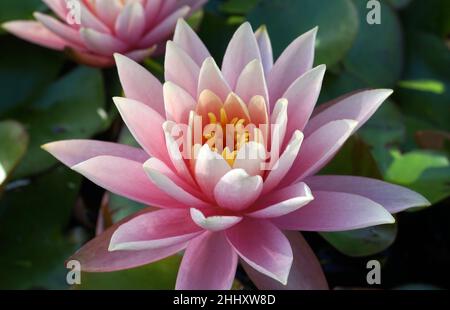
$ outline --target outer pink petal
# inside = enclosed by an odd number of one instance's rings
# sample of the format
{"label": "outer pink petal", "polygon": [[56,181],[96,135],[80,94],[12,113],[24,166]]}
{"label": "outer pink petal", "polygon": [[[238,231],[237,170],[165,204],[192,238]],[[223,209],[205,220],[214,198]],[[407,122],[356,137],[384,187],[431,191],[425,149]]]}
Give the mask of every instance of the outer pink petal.
{"label": "outer pink petal", "polygon": [[137,62],[140,62],[149,57],[156,52],[156,46],[151,47],[146,49],[143,49],[133,50],[127,53],[125,53],[125,56]]}
{"label": "outer pink petal", "polygon": [[186,90],[193,98],[197,97],[198,78],[200,69],[198,65],[194,62],[190,56],[174,43],[170,41],[167,42],[165,61],[165,80],[172,82],[176,84]]}
{"label": "outer pink petal", "polygon": [[203,63],[200,69],[199,75],[198,84],[197,96],[200,96],[201,92],[207,89],[211,91],[215,94],[224,102],[228,96],[232,91],[230,87],[224,78],[220,70],[212,57],[207,57]]}
{"label": "outer pink petal", "polygon": [[195,290],[199,289],[208,290],[227,290],[231,289],[233,282],[237,265],[237,255],[226,239],[223,233],[216,233],[206,232],[190,241],[183,258],[178,274],[176,286],[176,290]]}
{"label": "outer pink petal", "polygon": [[20,38],[33,43],[46,47],[57,50],[63,50],[67,46],[73,45],[67,42],[61,38],[50,31],[39,22],[31,21],[13,21],[2,24],[2,27],[9,32]]}
{"label": "outer pink petal", "polygon": [[222,72],[232,89],[235,88],[239,76],[246,65],[251,61],[255,59],[261,60],[261,57],[256,39],[250,24],[247,22],[240,26],[233,36],[229,44],[225,53],[222,65]]}
{"label": "outer pink petal", "polygon": [[145,15],[144,9],[141,3],[137,2],[128,2],[121,11],[115,22],[115,33],[122,41],[127,42],[131,44],[137,42],[141,37],[144,32],[146,24]]}
{"label": "outer pink petal", "polygon": [[325,65],[321,65],[307,72],[295,81],[292,84],[284,94],[283,97],[287,99],[289,103],[288,108],[288,114],[289,116],[287,128],[287,135],[291,136],[294,131],[298,130],[302,131],[305,127],[307,122],[313,111],[315,105],[319,96],[326,67]]}
{"label": "outer pink petal", "polygon": [[239,211],[243,210],[252,204],[259,196],[262,190],[263,181],[260,175],[252,176],[248,175],[243,169],[233,169],[222,177],[214,188],[214,197],[219,206],[223,208],[235,211]]}
{"label": "outer pink petal", "polygon": [[328,163],[352,133],[357,124],[355,121],[345,120],[340,120],[331,122],[321,127],[305,139],[300,150],[295,162],[289,172],[281,183],[283,186],[291,184],[315,173]]}
{"label": "outer pink petal", "polygon": [[63,140],[45,144],[41,147],[51,154],[64,164],[70,167],[77,164],[94,157],[105,155],[120,157],[143,163],[148,159],[149,155],[142,150],[138,148],[133,147],[116,143],[91,140]]}
{"label": "outer pink petal", "polygon": [[109,247],[109,251],[128,250],[141,250],[162,248],[185,242],[193,238],[203,231],[203,230],[192,221],[189,215],[189,210],[159,210],[150,212],[135,217],[118,227],[112,236]]}
{"label": "outer pink petal", "polygon": [[196,102],[192,96],[182,88],[174,83],[170,82],[166,82],[163,87],[164,98],[166,117],[167,120],[173,121],[178,124],[187,124],[189,119],[189,115],[191,111],[195,110]]}
{"label": "outer pink petal", "polygon": [[263,290],[328,290],[328,285],[319,261],[314,253],[300,233],[296,232],[284,232],[289,241],[292,248],[294,258],[288,280],[287,284],[283,285],[269,277],[266,276],[257,271],[244,262],[243,266],[247,274],[258,289]]}
{"label": "outer pink petal", "polygon": [[108,272],[132,268],[147,264],[164,258],[177,253],[182,250],[187,246],[187,242],[181,243],[167,247],[156,249],[137,251],[116,251],[112,252],[108,251],[110,241],[113,234],[120,225],[134,218],[151,211],[148,208],[129,217],[115,224],[100,235],[90,241],[74,254],[69,260],[76,260],[80,262],[82,271],[89,272]]}
{"label": "outer pink petal", "polygon": [[391,213],[395,213],[400,212],[409,208],[428,206],[430,205],[429,201],[421,195],[404,187],[373,179],[363,177],[328,175],[316,176],[309,177],[305,180],[310,186],[312,190],[340,192],[355,194],[366,197],[381,205]]}
{"label": "outer pink petal", "polygon": [[142,203],[163,208],[184,208],[185,206],[164,193],[151,182],[145,173],[142,163],[124,158],[111,156],[99,156],[86,160],[70,168],[80,173],[93,182],[109,191]]}
{"label": "outer pink petal", "polygon": [[93,54],[89,52],[77,51],[79,50],[68,48],[67,50],[66,48],[66,53],[76,62],[90,66],[102,68],[114,66],[114,61],[113,57],[109,56],[102,56],[97,54]]}
{"label": "outer pink petal", "polygon": [[271,108],[278,98],[279,99],[291,84],[300,76],[312,68],[314,57],[315,40],[317,31],[317,27],[299,37],[289,45],[278,59],[269,74],[268,79],[268,84]]}
{"label": "outer pink petal", "polygon": [[183,19],[179,19],[175,31],[173,41],[181,48],[196,62],[198,66],[201,66],[205,59],[211,55],[203,43],[198,36]]}
{"label": "outer pink petal", "polygon": [[255,59],[246,65],[239,76],[236,85],[235,91],[245,103],[249,103],[251,98],[256,95],[261,95],[268,103],[268,92],[264,74],[264,70],[261,63],[260,59]]}
{"label": "outer pink petal", "polygon": [[162,115],[165,115],[163,95],[163,88],[159,80],[143,67],[132,60],[119,54],[114,54],[119,75],[122,86],[127,97],[144,103]]}
{"label": "outer pink petal", "polygon": [[301,182],[271,193],[261,197],[255,204],[256,208],[252,208],[247,215],[256,218],[273,218],[285,215],[295,211],[312,201],[314,198],[309,188],[306,184]]}
{"label": "outer pink petal", "polygon": [[217,215],[217,211],[212,209],[206,210],[199,210],[191,207],[190,212],[192,220],[200,227],[206,230],[213,231],[220,231],[225,230],[235,225],[240,222],[243,218],[239,216],[225,215]]}
{"label": "outer pink petal", "polygon": [[345,119],[349,119],[357,121],[358,123],[357,127],[355,127],[355,131],[366,122],[386,99],[391,95],[393,91],[389,89],[376,89],[374,90],[368,90],[359,92],[349,96],[345,96],[345,98],[336,102],[312,118],[308,123],[304,131],[306,137],[308,136],[320,127],[329,122],[334,120]]}
{"label": "outer pink petal", "polygon": [[54,33],[66,41],[71,43],[71,46],[77,47],[82,49],[85,45],[83,41],[80,36],[80,33],[75,29],[61,22],[55,18],[48,15],[37,12],[35,12],[34,17],[47,28]]}
{"label": "outer pink petal", "polygon": [[305,206],[287,215],[272,220],[276,225],[282,229],[290,230],[313,231],[342,231],[363,228],[377,225],[394,223],[395,219],[391,216],[389,212],[380,205],[373,201],[362,196],[352,194],[337,192],[313,191],[314,200]]}
{"label": "outer pink petal", "polygon": [[42,0],[52,11],[56,13],[56,14],[61,20],[65,20],[67,17],[67,12],[68,12],[67,8],[67,4],[65,0]]}
{"label": "outer pink petal", "polygon": [[96,0],[95,3],[95,11],[98,17],[108,26],[112,29],[113,29],[117,18],[120,13],[123,6],[120,0]]}
{"label": "outer pink petal", "polygon": [[99,18],[92,13],[90,8],[86,6],[85,1],[80,1],[81,7],[81,11],[80,15],[81,19],[81,25],[82,27],[91,29],[101,33],[107,34],[111,34],[111,31],[108,26],[103,23]]}
{"label": "outer pink petal", "polygon": [[81,36],[85,45],[92,51],[105,56],[111,56],[115,53],[121,53],[127,50],[128,46],[124,42],[113,36],[108,34],[99,32],[95,30],[88,28],[81,28],[80,31]]}
{"label": "outer pink petal", "polygon": [[291,247],[288,240],[279,229],[269,222],[262,220],[257,220],[246,218],[242,222],[226,231],[226,235],[229,241],[241,258],[253,268],[262,273],[284,284],[288,283],[287,282],[293,259],[293,255]]}
{"label": "outer pink petal", "polygon": [[271,42],[268,34],[266,26],[262,26],[255,32],[255,36],[260,50],[262,64],[264,69],[265,75],[267,77],[269,73],[273,66],[273,54]]}
{"label": "outer pink petal", "polygon": [[165,139],[163,129],[164,120],[159,113],[144,104],[134,100],[118,97],[113,97],[114,101],[125,123],[135,138],[148,154],[158,158],[167,164],[170,164],[170,159],[164,146],[165,144]]}

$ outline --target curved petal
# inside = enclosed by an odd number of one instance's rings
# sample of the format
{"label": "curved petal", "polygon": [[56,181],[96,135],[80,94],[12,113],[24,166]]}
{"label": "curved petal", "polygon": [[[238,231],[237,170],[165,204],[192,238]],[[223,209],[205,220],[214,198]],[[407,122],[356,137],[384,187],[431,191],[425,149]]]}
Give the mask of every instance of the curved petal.
{"label": "curved petal", "polygon": [[86,6],[87,2],[85,1],[80,1],[81,9],[80,15],[81,21],[81,26],[87,28],[94,30],[97,32],[107,34],[111,34],[111,30],[96,16],[92,13],[90,8]]}
{"label": "curved petal", "polygon": [[226,209],[237,211],[241,211],[251,205],[259,196],[262,190],[263,181],[260,175],[252,176],[248,175],[243,169],[233,169],[223,176],[218,182],[214,189],[214,197],[219,206]]}
{"label": "curved petal", "polygon": [[273,218],[282,216],[288,214],[297,210],[311,202],[314,198],[308,186],[304,183],[297,183],[290,186],[261,197],[255,204],[258,208],[256,210],[249,213],[246,215],[256,218]]}
{"label": "curved petal", "polygon": [[139,101],[149,106],[162,115],[165,115],[163,95],[163,87],[159,80],[143,67],[132,60],[122,55],[116,53],[114,55],[120,80],[126,96],[127,98]]}
{"label": "curved petal", "polygon": [[336,192],[313,191],[314,200],[305,206],[287,215],[272,220],[276,225],[282,229],[290,230],[313,231],[342,231],[363,228],[377,225],[394,223],[396,221],[389,212],[380,205],[373,201],[362,196],[352,194]]}
{"label": "curved petal", "polygon": [[206,230],[213,231],[218,231],[225,230],[235,225],[240,222],[243,218],[239,216],[221,215],[206,215],[200,210],[191,207],[190,212],[192,220],[200,227]]}
{"label": "curved petal", "polygon": [[135,61],[140,62],[149,57],[156,52],[157,48],[156,44],[155,46],[145,49],[141,49],[133,50],[129,52],[125,53],[125,56]]}
{"label": "curved petal", "polygon": [[196,106],[196,102],[191,95],[182,88],[175,84],[169,81],[164,84],[163,89],[166,118],[167,120],[172,121],[179,124],[187,124],[188,122],[190,112],[194,110]]}
{"label": "curved petal", "polygon": [[233,169],[243,169],[248,175],[253,176],[258,175],[262,175],[264,166],[263,166],[267,156],[265,147],[262,143],[251,141],[241,147],[237,153],[233,166]]}
{"label": "curved petal", "polygon": [[260,59],[255,59],[248,63],[244,68],[238,78],[236,85],[235,91],[237,95],[239,95],[242,100],[247,103],[250,101],[253,96],[258,95],[262,96],[268,103],[268,94],[267,87],[264,74],[264,70],[261,63]]}
{"label": "curved petal", "polygon": [[291,84],[300,76],[312,68],[314,57],[315,40],[317,31],[317,27],[302,35],[292,42],[284,51],[275,63],[268,76],[268,84],[271,108],[278,98],[279,99]]}
{"label": "curved petal", "polygon": [[166,150],[163,146],[165,145],[165,139],[163,129],[164,120],[160,114],[144,104],[134,100],[118,97],[114,97],[113,99],[126,125],[135,138],[148,154],[156,157],[168,164],[171,162]]}
{"label": "curved petal", "polygon": [[82,38],[84,43],[90,50],[95,52],[101,55],[107,56],[111,56],[116,52],[120,53],[125,51],[127,49],[127,45],[122,41],[108,34],[99,32],[95,30],[88,28],[81,28],[80,31],[81,38]]}
{"label": "curved petal", "polygon": [[222,71],[224,76],[233,90],[235,88],[239,76],[246,65],[251,61],[255,59],[261,59],[258,45],[250,24],[247,22],[242,24],[234,34],[230,41],[224,56],[222,66]]}
{"label": "curved petal", "polygon": [[288,107],[288,101],[283,98],[278,100],[273,110],[271,117],[271,132],[270,151],[271,163],[273,163],[273,160],[278,160],[280,151],[283,145],[283,142],[285,138],[286,131],[288,119],[287,111]]}
{"label": "curved petal", "polygon": [[3,28],[10,33],[24,40],[46,47],[57,50],[63,50],[67,46],[71,46],[72,44],[67,42],[49,30],[40,23],[33,21],[12,21],[1,24]]}
{"label": "curved petal", "polygon": [[416,207],[429,206],[430,202],[421,195],[407,188],[378,180],[362,177],[330,175],[325,175],[321,176],[315,176],[309,177],[305,180],[310,186],[312,190],[350,193],[366,197],[381,205],[391,213],[396,213],[407,209]]}
{"label": "curved petal", "polygon": [[293,252],[293,261],[287,284],[283,285],[269,277],[266,276],[257,271],[244,262],[243,267],[247,274],[258,289],[263,290],[328,290],[328,285],[319,261],[314,253],[300,233],[296,232],[284,232],[289,241]]}
{"label": "curved petal", "polygon": [[326,68],[326,65],[321,65],[307,72],[296,80],[291,85],[284,94],[283,97],[287,99],[289,103],[288,110],[289,120],[288,118],[287,133],[288,137],[296,130],[302,131],[305,127],[313,111],[315,105],[320,94],[322,83]]}
{"label": "curved petal", "polygon": [[120,0],[96,0],[95,3],[95,11],[99,18],[108,26],[113,29],[117,18],[119,15],[123,6]]}
{"label": "curved petal", "polygon": [[151,211],[147,208],[113,225],[100,235],[91,240],[73,255],[69,260],[76,260],[80,262],[81,270],[87,272],[109,272],[133,268],[154,262],[175,254],[185,248],[188,242],[183,242],[167,247],[162,248],[138,251],[118,251],[110,252],[108,249],[112,235],[120,225],[129,221],[136,217]]}
{"label": "curved petal", "polygon": [[174,43],[168,40],[166,48],[165,66],[165,80],[172,82],[183,88],[185,90],[195,99],[197,95],[198,80],[200,68],[185,51],[180,48]]}
{"label": "curved petal", "polygon": [[68,10],[67,9],[67,4],[65,0],[42,0],[61,20],[65,20],[67,17]]}
{"label": "curved petal", "polygon": [[47,28],[58,36],[62,38],[66,41],[71,43],[71,46],[77,47],[83,49],[85,44],[81,38],[79,31],[61,22],[55,18],[48,15],[37,12],[33,14],[37,20]]}
{"label": "curved petal", "polygon": [[393,91],[389,89],[376,89],[374,90],[370,90],[362,91],[352,95],[342,97],[345,99],[338,100],[327,108],[313,117],[308,123],[304,131],[305,136],[308,136],[325,124],[334,120],[345,119],[356,120],[358,123],[354,130],[355,131],[366,122],[386,99],[391,95]]}
{"label": "curved petal", "polygon": [[226,231],[227,238],[233,247],[242,259],[253,268],[262,273],[284,284],[288,283],[287,282],[293,259],[293,253],[289,241],[280,230],[268,221],[245,218],[242,222]]}
{"label": "curved petal", "polygon": [[198,66],[202,66],[202,65],[206,58],[210,57],[210,53],[205,46],[198,36],[191,28],[184,19],[179,19],[177,23],[173,39],[174,43],[175,43],[181,48],[196,62]]}
{"label": "curved petal", "polygon": [[237,255],[222,233],[214,233],[206,232],[190,241],[182,260],[178,274],[176,285],[176,290],[196,290],[200,289],[205,290],[229,290],[232,286],[238,261]]}
{"label": "curved petal", "polygon": [[188,241],[203,231],[203,230],[192,221],[189,215],[189,210],[159,210],[150,212],[137,216],[119,226],[112,235],[108,250],[110,251],[127,250],[142,250],[163,248]]}
{"label": "curved petal", "polygon": [[120,157],[138,162],[143,163],[148,159],[149,155],[142,150],[141,149],[122,144],[91,140],[63,140],[49,143],[42,146],[42,148],[51,154],[61,162],[70,167],[94,157],[105,155]]}
{"label": "curved petal", "polygon": [[142,163],[120,157],[108,156],[99,156],[87,160],[71,167],[71,168],[84,176],[93,182],[109,191],[136,201],[146,204],[163,208],[185,208],[186,206],[178,202],[163,192],[152,183],[148,178],[142,166]]}
{"label": "curved petal", "polygon": [[137,2],[127,2],[124,7],[121,11],[116,20],[114,29],[116,34],[118,38],[125,42],[134,43],[138,41],[141,37],[144,32],[146,24],[145,18],[145,14],[144,9],[141,3]]}
{"label": "curved petal", "polygon": [[272,69],[274,60],[273,59],[273,55],[272,46],[269,35],[265,26],[261,26],[255,33],[255,35],[259,48],[261,56],[261,60],[264,70],[265,76],[267,77],[271,69]]}
{"label": "curved petal", "polygon": [[225,101],[227,97],[231,92],[231,88],[226,81],[217,65],[212,57],[207,57],[200,68],[198,84],[198,88],[197,92],[198,96],[205,90],[209,90],[219,97],[223,101]]}
{"label": "curved petal", "polygon": [[312,134],[304,139],[303,144],[293,165],[289,172],[280,184],[285,185],[289,185],[308,176],[312,175],[318,171],[327,164],[345,142],[352,133],[357,124],[357,122],[349,120],[337,120],[329,123],[321,127]]}
{"label": "curved petal", "polygon": [[77,50],[73,48],[66,48],[65,53],[66,51],[67,55],[75,61],[81,64],[94,67],[103,68],[110,67],[114,65],[114,61],[113,57],[109,56],[103,56],[89,52],[85,52]]}

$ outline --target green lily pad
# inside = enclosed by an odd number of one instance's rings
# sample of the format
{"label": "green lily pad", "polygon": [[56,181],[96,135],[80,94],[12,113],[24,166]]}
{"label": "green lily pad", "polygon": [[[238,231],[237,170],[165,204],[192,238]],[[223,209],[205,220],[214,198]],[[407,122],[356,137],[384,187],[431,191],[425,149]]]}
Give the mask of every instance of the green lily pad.
{"label": "green lily pad", "polygon": [[52,84],[41,96],[25,109],[18,111],[16,118],[26,126],[30,135],[30,145],[29,150],[14,175],[15,179],[41,172],[49,168],[56,163],[55,159],[40,148],[41,145],[52,141],[68,139],[80,139],[87,138],[105,129],[109,122],[108,116],[104,109],[105,101],[102,76],[99,70],[83,67],[79,67]]}
{"label": "green lily pad", "polygon": [[345,68],[351,73],[360,79],[375,87],[392,87],[401,76],[404,58],[403,36],[400,23],[394,10],[388,5],[382,2],[380,4],[381,23],[372,25],[367,22],[367,15],[369,11],[366,7],[367,1],[355,0],[354,3],[357,9],[359,18],[359,30],[352,47],[343,61]]}
{"label": "green lily pad", "polygon": [[388,225],[383,225],[370,227],[362,229],[340,232],[320,233],[320,235],[339,251],[347,256],[356,257],[361,257],[373,255],[381,252],[387,249],[395,241],[397,233],[397,224],[390,224]]}
{"label": "green lily pad", "polygon": [[66,277],[67,270],[63,262],[79,247],[81,240],[65,232],[78,194],[81,177],[77,174],[63,167],[59,167],[51,172],[31,181],[28,185],[10,183],[10,189],[6,190],[0,201],[0,254],[0,289],[27,289],[34,288],[57,289],[67,288]]}
{"label": "green lily pad", "polygon": [[351,47],[358,32],[358,14],[351,0],[332,1],[326,0],[263,0],[248,14],[248,20],[252,23],[253,27],[257,27],[263,24],[267,25],[274,49],[274,54],[279,55],[290,42],[303,33],[319,25],[316,44],[316,63],[320,64],[324,63],[330,66],[337,63],[344,57]]}
{"label": "green lily pad", "polygon": [[0,151],[0,189],[11,173],[24,155],[26,151],[28,143],[28,135],[25,130],[21,124],[15,121],[2,121],[0,124],[0,140],[2,144]]}

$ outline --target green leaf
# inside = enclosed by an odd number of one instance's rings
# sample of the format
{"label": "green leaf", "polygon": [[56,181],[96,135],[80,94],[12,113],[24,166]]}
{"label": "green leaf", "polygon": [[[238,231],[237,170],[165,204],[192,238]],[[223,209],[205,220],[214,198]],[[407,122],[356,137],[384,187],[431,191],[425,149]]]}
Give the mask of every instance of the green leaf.
{"label": "green leaf", "polygon": [[340,61],[348,51],[352,45],[357,33],[358,27],[358,19],[357,12],[351,0],[332,1],[326,0],[262,0],[256,8],[249,13],[248,18],[254,28],[263,24],[267,25],[274,49],[275,55],[279,55],[294,39],[303,33],[319,25],[316,46],[316,64],[322,64],[333,65]]}
{"label": "green leaf", "polygon": [[448,157],[438,152],[424,151],[414,151],[404,154],[394,150],[390,153],[394,159],[384,175],[386,181],[405,186],[422,194],[433,204],[449,196],[450,194],[450,165]]}
{"label": "green leaf", "polygon": [[254,8],[256,7],[256,5],[262,0],[248,0],[244,1],[240,0],[229,0],[220,5],[220,10],[228,14],[240,14],[244,15],[246,14]]}
{"label": "green leaf", "polygon": [[174,289],[179,266],[182,257],[178,255],[175,255],[168,258],[140,267],[126,270],[104,273],[82,273],[81,278],[81,285],[74,287],[78,289],[85,289],[89,290],[96,289],[163,289]]}
{"label": "green leaf", "polygon": [[24,155],[26,151],[28,143],[28,135],[25,130],[21,124],[15,121],[2,121],[0,124],[0,139],[1,143],[0,154],[0,191],[3,184],[8,178],[11,173]]}
{"label": "green leaf", "polygon": [[22,122],[28,130],[30,135],[30,148],[13,177],[18,178],[41,172],[49,168],[57,162],[54,158],[40,148],[42,144],[58,140],[87,138],[104,129],[109,122],[107,114],[104,109],[105,102],[102,76],[99,70],[81,67],[69,73],[54,83],[31,105],[25,109],[18,112],[16,118]]}
{"label": "green leaf", "polygon": [[63,59],[58,53],[39,47],[30,44],[8,36],[0,38],[0,44],[2,47],[0,51],[0,83],[2,86],[2,97],[0,103],[0,115],[4,114],[15,107],[33,99],[55,79],[60,71],[63,63]]}
{"label": "green leaf", "polygon": [[82,244],[80,239],[67,235],[64,231],[68,225],[72,209],[78,193],[81,177],[67,168],[59,167],[51,172],[36,179],[31,180],[28,185],[23,186],[19,183],[13,188],[6,191],[0,201],[0,254],[0,289],[26,289],[35,288],[56,289],[67,288],[64,261]]}
{"label": "green leaf", "polygon": [[31,19],[33,12],[46,7],[41,0],[2,0],[0,3],[0,23],[7,21],[19,19]]}
{"label": "green leaf", "polygon": [[409,5],[412,1],[413,0],[383,0],[386,1],[395,8],[398,9],[403,9]]}
{"label": "green leaf", "polygon": [[320,235],[339,251],[344,254],[353,257],[361,257],[373,255],[381,252],[387,249],[395,240],[397,233],[397,224],[390,224],[388,225],[383,225],[370,227],[362,229],[340,232],[319,233]]}
{"label": "green leaf", "polygon": [[381,3],[381,24],[369,24],[366,19],[369,11],[366,7],[367,1],[359,0],[353,0],[357,9],[359,18],[359,30],[352,47],[343,61],[345,67],[347,71],[374,87],[389,87],[394,86],[396,82],[400,77],[404,60],[403,53],[403,36],[399,20],[395,12],[392,8],[384,3]]}

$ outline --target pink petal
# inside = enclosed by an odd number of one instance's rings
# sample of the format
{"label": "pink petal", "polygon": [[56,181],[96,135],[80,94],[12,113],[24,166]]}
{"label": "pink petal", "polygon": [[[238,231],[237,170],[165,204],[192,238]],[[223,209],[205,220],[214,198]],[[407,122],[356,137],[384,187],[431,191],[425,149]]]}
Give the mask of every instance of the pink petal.
{"label": "pink petal", "polygon": [[94,157],[105,155],[107,155],[129,159],[137,162],[144,163],[149,157],[142,149],[116,143],[91,140],[63,140],[45,144],[41,147],[51,154],[64,164],[70,167],[77,164]]}
{"label": "pink petal", "polygon": [[269,277],[266,276],[257,271],[244,262],[243,266],[247,274],[258,289],[263,290],[328,290],[328,285],[319,261],[314,253],[300,233],[296,232],[284,232],[289,241],[293,252],[293,261],[287,284],[283,285]]}
{"label": "pink petal", "polygon": [[282,229],[290,230],[313,231],[341,231],[357,229],[378,225],[394,223],[395,219],[391,216],[389,212],[376,202],[362,196],[352,194],[336,192],[313,191],[314,200],[305,206],[287,215],[272,220],[276,225]]}
{"label": "pink petal", "polygon": [[144,32],[146,24],[145,17],[144,9],[141,3],[137,2],[128,2],[121,11],[115,23],[115,32],[118,38],[125,42],[132,44],[137,42],[141,37]]}
{"label": "pink petal", "polygon": [[284,140],[287,126],[288,118],[287,111],[288,105],[288,101],[283,98],[278,100],[273,110],[271,117],[271,145],[270,149],[271,155],[271,163],[273,163],[273,160],[278,160],[280,151]]}
{"label": "pink petal", "polygon": [[166,115],[166,119],[174,122],[180,124],[187,124],[188,122],[190,112],[194,110],[196,106],[196,102],[191,95],[182,88],[175,84],[171,82],[166,82],[163,87],[164,100],[165,106]]}
{"label": "pink petal", "polygon": [[125,53],[125,56],[137,62],[141,62],[156,52],[157,47],[155,46],[153,46],[153,47],[145,49],[134,50],[127,53]]}
{"label": "pink petal", "polygon": [[286,176],[281,183],[283,186],[291,184],[306,177],[314,174],[328,163],[352,133],[357,124],[357,122],[350,120],[340,120],[336,121],[333,121],[321,127],[305,139],[294,164]]}
{"label": "pink petal", "polygon": [[103,56],[86,52],[79,51],[75,49],[67,48],[66,52],[70,58],[71,58],[75,61],[81,64],[94,67],[103,68],[110,67],[114,65],[114,59],[110,56]]}
{"label": "pink petal", "polygon": [[111,34],[111,30],[96,16],[91,12],[90,8],[86,6],[86,1],[80,1],[81,9],[80,18],[81,16],[81,22],[82,28],[88,28],[100,33],[109,34]]}
{"label": "pink petal", "polygon": [[151,263],[172,255],[182,250],[187,246],[187,242],[176,244],[168,247],[139,251],[119,251],[109,252],[108,249],[111,238],[113,234],[120,225],[127,222],[136,217],[149,212],[151,208],[147,208],[115,224],[109,228],[103,233],[90,241],[74,254],[69,260],[76,260],[80,262],[82,271],[89,272],[108,272],[132,268]]}
{"label": "pink petal", "polygon": [[244,144],[238,151],[233,165],[233,169],[243,169],[247,174],[251,176],[262,175],[263,173],[264,163],[267,157],[266,150],[263,144],[251,141]]}
{"label": "pink petal", "polygon": [[349,119],[357,121],[358,123],[354,130],[355,131],[367,121],[384,101],[391,95],[393,91],[388,89],[377,89],[373,90],[368,90],[359,92],[350,96],[348,96],[332,105],[312,118],[308,123],[304,131],[306,137],[308,136],[322,126],[330,121],[342,119]]}
{"label": "pink petal", "polygon": [[119,15],[121,11],[123,6],[120,0],[96,0],[95,3],[95,11],[99,18],[108,26],[112,29],[113,29],[117,18]]}
{"label": "pink petal", "polygon": [[231,168],[228,164],[223,157],[216,152],[211,151],[209,146],[206,144],[204,144],[198,153],[195,168],[195,177],[197,182],[199,186],[205,194],[211,199],[213,199],[213,192],[216,185],[223,176],[231,170]]}
{"label": "pink petal", "polygon": [[213,231],[218,231],[225,230],[235,225],[240,222],[243,218],[239,216],[221,215],[206,215],[200,210],[191,207],[190,212],[192,220],[200,227],[206,230]]}
{"label": "pink petal", "polygon": [[210,90],[216,95],[223,101],[225,101],[227,97],[232,91],[230,87],[224,78],[220,70],[212,57],[207,57],[203,63],[200,69],[198,83],[198,88],[197,92],[198,96],[205,90]]}
{"label": "pink petal", "polygon": [[178,19],[182,18],[188,14],[190,7],[184,6],[171,14],[171,15],[164,19],[161,23],[156,26],[147,34],[141,39],[138,46],[142,48],[146,47],[151,46],[161,41],[166,39],[173,33]]}
{"label": "pink petal", "polygon": [[303,141],[303,133],[297,130],[294,133],[290,141],[282,154],[278,160],[268,173],[266,178],[264,182],[263,193],[264,194],[268,193],[278,186],[278,185],[288,172],[291,168],[294,162],[297,157],[301,145]]}
{"label": "pink petal", "polygon": [[191,28],[183,19],[179,19],[177,23],[173,39],[174,43],[175,43],[181,48],[196,62],[198,66],[202,66],[202,65],[206,58],[210,57],[210,53],[205,46],[198,36]]}
{"label": "pink petal", "polygon": [[259,196],[262,190],[263,181],[260,175],[252,176],[248,175],[243,169],[233,169],[222,177],[214,188],[214,196],[219,206],[223,208],[235,211],[239,211],[243,210],[252,204]]}
{"label": "pink petal", "polygon": [[275,63],[268,76],[268,84],[271,106],[273,109],[273,104],[279,99],[291,84],[300,76],[312,68],[314,57],[315,40],[317,31],[317,27],[299,37],[288,46]]}
{"label": "pink petal", "polygon": [[181,186],[177,184],[172,180],[165,174],[156,169],[152,166],[151,161],[144,164],[144,169],[151,181],[163,192],[164,192],[171,197],[185,205],[200,208],[205,208],[209,206],[209,204],[203,201],[187,191]]}
{"label": "pink petal", "polygon": [[273,54],[271,42],[268,34],[267,29],[265,26],[261,26],[255,33],[255,35],[259,48],[261,56],[261,60],[264,70],[266,78],[267,77],[271,69],[272,69],[274,60],[273,59]]}
{"label": "pink petal", "polygon": [[189,55],[180,48],[174,43],[169,41],[168,41],[166,46],[165,71],[165,80],[172,82],[183,88],[185,90],[195,99],[197,95],[198,79],[200,69],[198,65],[191,59]]}
{"label": "pink petal", "polygon": [[35,12],[34,17],[47,28],[58,36],[66,41],[71,43],[70,45],[75,47],[84,48],[85,45],[80,36],[80,33],[75,29],[61,22],[55,18],[48,15],[37,12]]}
{"label": "pink petal", "polygon": [[159,80],[143,67],[132,60],[119,54],[114,54],[119,75],[122,86],[127,97],[144,103],[162,115],[165,115],[163,95],[163,88]]}
{"label": "pink petal", "polygon": [[163,0],[151,0],[146,2],[145,8],[146,24],[146,28],[148,29],[155,25],[157,18],[158,13],[160,13]]}
{"label": "pink petal", "polygon": [[289,136],[297,129],[301,131],[305,128],[307,122],[311,115],[320,93],[323,79],[325,73],[326,67],[325,65],[321,65],[307,72],[296,80],[292,84],[284,94],[283,97],[287,99],[289,103],[288,108],[288,114],[289,116],[287,128],[287,135]]}
{"label": "pink petal", "polygon": [[268,221],[245,218],[242,222],[226,231],[226,235],[229,241],[235,250],[243,260],[253,268],[262,273],[284,284],[288,283],[287,282],[293,259],[293,255],[291,247],[288,240],[279,229]]}
{"label": "pink petal", "polygon": [[305,180],[312,189],[313,190],[324,191],[341,192],[359,195],[368,198],[381,205],[391,213],[395,213],[400,212],[409,208],[428,206],[430,205],[429,201],[421,195],[404,187],[373,179],[362,177],[325,175],[323,176],[315,176],[309,177]]}
{"label": "pink petal", "polygon": [[57,50],[63,50],[67,46],[73,45],[67,42],[56,35],[41,24],[42,23],[31,21],[14,21],[10,22],[4,23],[3,22],[2,27],[10,33],[20,38],[33,43],[46,47]]}
{"label": "pink petal", "polygon": [[311,202],[314,198],[308,186],[304,183],[297,183],[263,196],[254,204],[257,208],[246,215],[256,218],[273,218],[285,215],[295,211]]}
{"label": "pink petal", "polygon": [[109,191],[142,203],[163,208],[184,208],[185,206],[164,193],[149,180],[142,166],[142,163],[125,158],[110,156],[98,156],[79,163],[71,168],[84,176],[93,182]]}
{"label": "pink petal", "polygon": [[258,95],[262,96],[268,103],[268,92],[264,74],[264,70],[261,63],[260,59],[255,59],[250,62],[246,65],[241,73],[238,78],[235,91],[237,95],[239,95],[244,102],[248,103],[253,96]]}
{"label": "pink petal", "polygon": [[255,59],[261,59],[261,58],[257,42],[255,36],[249,23],[247,22],[240,26],[231,39],[225,53],[222,65],[222,71],[224,76],[233,90],[235,88],[239,76],[246,65],[251,61]]}
{"label": "pink petal", "polygon": [[119,53],[123,52],[127,49],[127,45],[122,41],[108,34],[95,31],[95,30],[87,28],[82,28],[80,31],[81,36],[85,45],[92,51],[105,56],[112,56],[115,52]]}
{"label": "pink petal", "polygon": [[176,290],[227,290],[231,289],[233,282],[238,261],[237,255],[222,233],[216,233],[206,232],[190,241],[182,260],[178,274],[176,286]]}
{"label": "pink petal", "polygon": [[65,20],[67,17],[67,4],[65,0],[42,0],[52,11],[56,13],[56,14],[61,20]]}
{"label": "pink petal", "polygon": [[115,97],[113,99],[126,125],[135,138],[148,154],[156,157],[168,164],[171,162],[166,150],[164,147],[165,143],[165,139],[163,129],[164,120],[161,115],[148,106],[137,101],[125,98]]}
{"label": "pink petal", "polygon": [[118,227],[112,236],[109,247],[109,251],[128,250],[140,250],[155,249],[167,247],[188,241],[203,231],[203,230],[192,221],[189,215],[189,210],[159,210],[150,212],[135,217]]}

